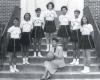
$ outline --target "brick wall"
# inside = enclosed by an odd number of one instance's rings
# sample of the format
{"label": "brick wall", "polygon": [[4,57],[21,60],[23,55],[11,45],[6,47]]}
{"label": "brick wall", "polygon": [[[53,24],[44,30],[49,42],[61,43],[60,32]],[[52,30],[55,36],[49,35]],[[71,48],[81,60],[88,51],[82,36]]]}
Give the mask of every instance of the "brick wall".
{"label": "brick wall", "polygon": [[[5,25],[7,23],[15,6],[20,6],[20,0],[0,0],[0,21],[4,23]],[[89,6],[94,18],[96,21],[96,22],[100,23],[100,15],[99,17],[100,13],[100,0],[85,0],[85,6]]]}
{"label": "brick wall", "polygon": [[85,6],[89,6],[89,7],[91,11],[93,16],[97,23],[100,23],[100,0],[85,0]]}
{"label": "brick wall", "polygon": [[14,10],[15,5],[16,6],[20,6],[20,0],[0,0],[0,20],[3,24],[7,24],[7,22],[8,22],[13,10]]}

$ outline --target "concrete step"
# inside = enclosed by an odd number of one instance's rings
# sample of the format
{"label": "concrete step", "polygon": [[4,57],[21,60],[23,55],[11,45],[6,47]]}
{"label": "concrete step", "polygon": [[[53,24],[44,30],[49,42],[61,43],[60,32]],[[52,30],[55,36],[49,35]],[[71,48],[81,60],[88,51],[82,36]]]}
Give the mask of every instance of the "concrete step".
{"label": "concrete step", "polygon": [[[41,42],[41,45],[47,45],[49,44],[45,42]],[[66,45],[71,46],[72,46],[74,45],[70,42]],[[34,44],[33,42],[31,46],[34,46]],[[59,44],[58,43],[58,45],[59,45]]]}
{"label": "concrete step", "polygon": [[[23,72],[30,72],[28,73],[33,72],[33,73],[36,72],[40,72],[40,73],[44,71],[45,69],[43,63],[39,63],[41,64],[37,63],[32,64],[24,65],[21,63],[17,63],[17,68]],[[85,64],[80,64],[75,66],[75,65],[65,64],[67,65],[63,68],[58,70],[63,73],[63,72],[76,71],[81,71],[83,69],[84,65]],[[98,71],[98,66],[100,66],[100,64],[92,64],[90,65],[90,69],[93,73],[93,71]],[[3,69],[3,71],[9,71],[9,64],[7,63],[5,63]]]}
{"label": "concrete step", "polygon": [[[68,56],[72,56],[73,54],[73,50],[72,49],[68,49],[67,54]],[[47,51],[43,49],[42,48],[41,52],[43,56],[46,56],[48,52],[49,51]],[[29,56],[33,56],[34,54],[34,49],[29,49]],[[91,50],[91,56],[97,56],[96,52],[93,48],[93,50]],[[18,53],[16,54],[20,56],[22,55],[22,52],[20,52]],[[83,54],[81,49],[80,52],[80,56]],[[9,55],[9,54],[8,53],[8,55]]]}
{"label": "concrete step", "polygon": [[[43,63],[47,60],[46,56],[48,52],[49,51],[45,51],[47,47],[44,40],[44,43],[42,43],[42,55],[45,57],[41,58],[38,57],[36,58],[31,57],[34,55],[33,50],[34,52],[33,46],[32,44],[29,50],[29,60],[30,64],[26,65],[23,65],[22,62],[22,55],[21,51],[20,53],[17,53],[17,68],[21,71],[18,73],[10,73],[9,70],[9,59],[8,61],[9,54],[6,56],[7,58],[4,63],[4,65],[2,71],[0,71],[0,80],[8,80],[6,79],[11,80],[38,80],[42,77],[45,70]],[[90,71],[92,72],[85,74],[81,73],[82,68],[83,70],[84,64],[83,60],[84,58],[82,54],[82,49],[80,52],[80,64],[76,66],[68,64],[72,61],[73,57],[72,54],[73,56],[73,46],[70,42],[68,45],[68,51],[67,56],[69,57],[65,58],[66,66],[63,68],[58,70],[58,72],[54,75],[52,80],[83,80],[87,79],[87,80],[91,79],[89,80],[94,79],[100,79],[100,73],[96,71],[99,71],[98,65],[99,67],[100,65],[98,62],[97,64],[97,58],[96,60],[97,56],[95,50],[96,49],[91,50],[91,60]]]}
{"label": "concrete step", "polygon": [[[49,59],[45,57],[41,58],[38,57],[34,58],[31,56],[29,58],[29,62],[32,64],[36,63],[40,63],[39,64],[44,62],[45,61]],[[96,63],[94,64],[99,63],[97,61],[97,57],[90,57],[91,61],[91,64],[93,64]],[[70,57],[65,58],[65,63],[68,64],[71,62],[72,62],[73,58],[72,56]],[[23,59],[22,61],[22,56],[19,56],[17,59],[17,63],[22,63]],[[80,57],[79,63],[80,62],[82,64],[84,64],[84,57]],[[7,58],[4,63],[9,63],[9,58]]]}
{"label": "concrete step", "polygon": [[[42,42],[41,45],[41,49],[47,49],[47,46],[48,44],[44,42]],[[65,48],[72,49],[74,48],[74,45],[71,44],[73,43],[68,43],[67,47]],[[29,47],[32,49],[34,48],[34,43],[31,43],[33,44]]]}
{"label": "concrete step", "polygon": [[[39,79],[22,79],[10,78],[0,78],[0,80],[41,80]],[[71,78],[73,79],[69,79],[65,78],[67,79],[51,79],[54,80],[100,80],[100,79],[77,79]]]}
{"label": "concrete step", "polygon": [[[99,79],[100,80],[100,72],[93,72],[85,74],[84,74],[80,72],[65,72],[61,73],[57,72],[53,77],[54,80],[56,79],[63,80],[63,79],[68,80],[72,79],[77,80],[81,79],[80,80],[82,79],[83,80],[93,80],[91,79],[95,80]],[[37,80],[41,78],[43,74],[44,73],[23,73],[25,72],[15,73],[4,72],[0,73],[0,78],[11,78],[14,79],[12,78],[16,79],[15,78],[19,80],[22,79],[22,80],[25,79],[25,80],[28,79],[36,79]],[[0,80],[1,80],[2,79],[0,79]],[[8,79],[8,80],[9,80],[10,79]]]}

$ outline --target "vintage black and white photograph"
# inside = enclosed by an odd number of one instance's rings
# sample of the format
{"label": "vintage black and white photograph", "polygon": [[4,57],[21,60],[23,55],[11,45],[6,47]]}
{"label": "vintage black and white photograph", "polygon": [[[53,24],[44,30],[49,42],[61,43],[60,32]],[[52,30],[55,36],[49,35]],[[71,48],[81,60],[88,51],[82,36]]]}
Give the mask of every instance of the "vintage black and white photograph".
{"label": "vintage black and white photograph", "polygon": [[100,0],[0,0],[0,80],[100,80]]}

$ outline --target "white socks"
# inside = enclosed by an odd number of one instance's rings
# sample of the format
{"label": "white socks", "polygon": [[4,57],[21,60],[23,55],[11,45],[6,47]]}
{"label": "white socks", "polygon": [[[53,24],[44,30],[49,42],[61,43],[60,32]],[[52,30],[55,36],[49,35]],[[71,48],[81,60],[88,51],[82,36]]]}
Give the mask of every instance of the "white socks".
{"label": "white socks", "polygon": [[16,67],[16,65],[14,65],[14,69],[16,72],[20,72],[19,71]]}
{"label": "white socks", "polygon": [[15,72],[14,68],[12,67],[14,66],[10,66],[10,72],[13,73]]}
{"label": "white socks", "polygon": [[41,52],[38,52],[38,57],[43,57],[41,54]]}
{"label": "white socks", "polygon": [[63,51],[63,55],[66,59],[67,57],[67,51]]}
{"label": "white socks", "polygon": [[36,57],[36,54],[38,53],[34,52],[34,56],[32,57]]}
{"label": "white socks", "polygon": [[90,72],[90,68],[88,66],[84,66],[84,69],[80,72],[85,73],[86,73]]}
{"label": "white socks", "polygon": [[16,65],[12,66],[10,66],[10,72],[12,73],[19,72],[19,71],[16,67]]}
{"label": "white socks", "polygon": [[76,59],[75,65],[79,65],[79,59]]}
{"label": "white socks", "polygon": [[27,56],[25,62],[26,60],[26,64],[30,64],[29,63]]}
{"label": "white socks", "polygon": [[74,60],[70,63],[71,65],[75,64],[76,60],[77,59],[72,59]]}
{"label": "white socks", "polygon": [[[43,57],[40,51],[39,53],[38,51],[38,57]],[[32,57],[37,57],[36,53],[37,55],[36,51],[35,53],[34,51],[34,56]]]}
{"label": "white socks", "polygon": [[73,61],[69,64],[74,65],[79,65],[79,59],[73,59]]}
{"label": "white socks", "polygon": [[25,57],[24,59],[23,57],[23,64],[29,64],[28,60],[29,59]]}
{"label": "white socks", "polygon": [[50,51],[50,44],[47,44],[47,48],[46,51]]}

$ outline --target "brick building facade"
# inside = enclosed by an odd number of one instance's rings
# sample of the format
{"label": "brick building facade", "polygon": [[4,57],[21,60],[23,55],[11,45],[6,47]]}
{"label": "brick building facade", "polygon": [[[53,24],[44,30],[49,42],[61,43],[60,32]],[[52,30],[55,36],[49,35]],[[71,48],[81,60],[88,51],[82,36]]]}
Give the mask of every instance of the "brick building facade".
{"label": "brick building facade", "polygon": [[[16,6],[20,6],[20,0],[0,0],[0,21],[4,23],[4,24],[8,22],[13,10],[14,10],[15,5]],[[85,6],[89,6],[94,18],[98,24],[99,22],[100,24],[100,15],[99,17],[100,11],[100,0],[84,0],[84,4]]]}
{"label": "brick building facade", "polygon": [[93,16],[97,23],[100,23],[100,0],[85,0],[84,3],[85,6],[89,6],[90,9]]}
{"label": "brick building facade", "polygon": [[20,6],[20,0],[0,0],[0,21],[4,24],[5,24],[9,21],[10,15],[11,17],[12,11],[13,11],[15,6]]}

